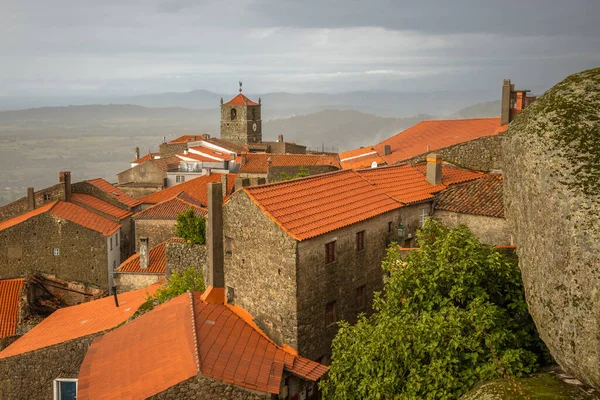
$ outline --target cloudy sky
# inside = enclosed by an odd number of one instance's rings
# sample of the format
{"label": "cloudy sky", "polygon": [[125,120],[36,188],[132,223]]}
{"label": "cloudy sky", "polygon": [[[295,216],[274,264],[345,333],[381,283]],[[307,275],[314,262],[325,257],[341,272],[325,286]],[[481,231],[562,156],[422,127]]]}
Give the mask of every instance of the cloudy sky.
{"label": "cloudy sky", "polygon": [[221,93],[234,92],[240,79],[248,91],[333,92],[360,90],[428,91],[497,88],[503,78],[511,78],[519,86],[547,88],[569,74],[585,69],[600,66],[600,0],[369,0],[94,0],[0,0],[0,96],[20,96],[123,95],[204,89]]}

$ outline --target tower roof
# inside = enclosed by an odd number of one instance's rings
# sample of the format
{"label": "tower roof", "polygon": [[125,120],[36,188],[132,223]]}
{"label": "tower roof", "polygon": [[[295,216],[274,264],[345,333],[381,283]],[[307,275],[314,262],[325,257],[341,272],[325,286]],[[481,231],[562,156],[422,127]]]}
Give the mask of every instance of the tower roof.
{"label": "tower roof", "polygon": [[241,93],[240,93],[224,105],[248,105],[255,106],[260,104],[249,99]]}

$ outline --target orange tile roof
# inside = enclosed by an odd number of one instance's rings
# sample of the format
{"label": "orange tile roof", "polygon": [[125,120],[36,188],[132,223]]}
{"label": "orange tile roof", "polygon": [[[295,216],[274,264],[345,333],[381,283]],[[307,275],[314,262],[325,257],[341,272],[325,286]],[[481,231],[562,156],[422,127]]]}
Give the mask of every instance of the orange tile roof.
{"label": "orange tile roof", "polygon": [[435,208],[437,209],[451,211],[461,213],[486,216],[500,218],[504,218],[503,191],[503,184],[502,175],[498,174],[488,174],[478,179],[465,183],[450,186],[447,190],[443,191],[438,197]]}
{"label": "orange tile roof", "polygon": [[[207,187],[208,183],[221,182],[221,174],[213,173],[210,175],[204,175],[162,190],[139,199],[140,203],[145,204],[156,204],[170,199],[182,192],[183,192],[199,201],[204,205],[207,205],[208,201],[208,196]],[[237,174],[229,174],[228,179],[228,193],[232,193],[234,186],[234,182],[237,177]]]}
{"label": "orange tile roof", "polygon": [[143,163],[143,162],[155,159],[156,156],[160,156],[160,153],[153,153],[149,152],[149,153],[131,162],[134,163],[140,164]]}
{"label": "orange tile roof", "polygon": [[[213,157],[220,157],[217,159],[204,155],[189,152],[187,153],[181,153],[176,155],[180,160],[187,161],[211,162],[221,162],[230,158],[224,155],[216,156]],[[208,150],[204,153],[210,153]]]}
{"label": "orange tile roof", "polygon": [[103,213],[107,214],[121,220],[131,215],[131,212],[118,207],[97,198],[86,194],[72,193],[72,201],[76,204],[80,204],[88,206]]}
{"label": "orange tile roof", "polygon": [[246,162],[240,166],[239,173],[267,173],[268,166],[324,166],[328,165],[333,167],[340,168],[339,156],[335,155],[321,155],[289,154],[254,153],[245,153]]}
{"label": "orange tile roof", "polygon": [[0,231],[19,224],[33,217],[47,212],[57,217],[66,219],[81,226],[101,233],[106,236],[110,236],[121,227],[121,225],[97,214],[73,203],[58,201],[47,204],[41,207],[0,223]]}
{"label": "orange tile roof", "polygon": [[384,159],[377,153],[373,147],[368,147],[366,148],[362,148],[340,153],[339,155],[341,167],[344,169],[358,169],[371,167],[373,162],[376,162],[379,167],[386,164]]}
{"label": "orange tile roof", "polygon": [[148,398],[197,374],[260,392],[278,394],[284,369],[306,380],[317,381],[327,370],[326,366],[298,356],[275,344],[245,316],[238,314],[238,307],[221,304],[208,304],[202,301],[199,293],[188,292],[162,305],[131,322],[95,340],[84,360],[80,369],[78,399],[115,398]]}
{"label": "orange tile roof", "polygon": [[86,181],[104,192],[109,196],[130,207],[134,207],[140,203],[139,199],[135,199],[128,195],[120,189],[114,186],[105,180],[101,178]]}
{"label": "orange tile roof", "polygon": [[0,359],[10,357],[68,341],[110,329],[127,320],[146,299],[148,294],[152,295],[161,284],[158,283],[146,288],[124,293],[118,295],[119,307],[115,307],[114,298],[108,297],[69,307],[59,309],[53,313],[16,341],[0,352]]}
{"label": "orange tile roof", "polygon": [[24,283],[24,279],[21,278],[17,279],[8,279],[0,280],[0,338],[8,336],[12,336],[16,334],[18,320],[19,304],[21,293]]}
{"label": "orange tile roof", "polygon": [[475,119],[437,120],[429,120],[423,121],[391,137],[376,145],[375,149],[379,154],[383,154],[385,145],[391,145],[391,154],[382,157],[389,165],[404,160],[432,151],[472,140],[480,137],[497,135],[502,129],[499,118],[479,118]]}
{"label": "orange tile roof", "polygon": [[[483,172],[465,169],[458,168],[447,164],[443,164],[442,169],[442,181],[445,186],[453,184],[464,182],[475,179],[479,178],[485,175]],[[427,172],[427,163],[421,163],[413,166],[425,176]]]}
{"label": "orange tile roof", "polygon": [[199,134],[195,135],[184,135],[172,140],[168,142],[169,144],[182,143],[186,143],[192,141],[202,140],[202,139],[204,135],[202,134]]}
{"label": "orange tile roof", "polygon": [[139,253],[135,253],[126,260],[117,268],[116,272],[121,273],[137,273],[160,274],[166,274],[166,244],[169,242],[176,242],[183,243],[184,239],[173,237],[151,248],[149,253],[148,268],[143,271],[140,267]]}
{"label": "orange tile roof", "polygon": [[181,214],[191,207],[193,208],[197,217],[206,216],[208,212],[207,208],[202,207],[199,201],[183,192],[182,192],[171,199],[165,201],[154,205],[134,215],[133,218],[137,220],[146,219],[150,219],[175,220],[179,214]]}
{"label": "orange tile roof", "polygon": [[[195,153],[199,155],[204,156],[217,158],[221,160],[230,160],[232,153],[219,151],[208,147],[202,146],[197,146],[189,149],[189,153]],[[203,153],[199,154],[198,153]]]}
{"label": "orange tile roof", "polygon": [[249,187],[244,189],[251,199],[284,230],[297,240],[303,240],[350,225],[398,208],[403,207],[379,188],[375,187],[360,176],[357,172],[350,170],[345,170],[277,183],[253,187]]}
{"label": "orange tile roof", "polygon": [[151,164],[152,163],[159,168],[166,172],[178,170],[179,166],[180,159],[176,156],[172,156],[172,157],[163,158],[151,160]]}
{"label": "orange tile roof", "polygon": [[241,93],[239,93],[239,94],[229,101],[229,102],[225,103],[225,105],[249,105],[254,106],[259,105],[259,104],[249,99]]}
{"label": "orange tile roof", "polygon": [[244,147],[236,145],[227,141],[217,138],[207,138],[209,139],[204,139],[203,141],[214,145],[227,150],[233,153],[240,154],[244,151]]}

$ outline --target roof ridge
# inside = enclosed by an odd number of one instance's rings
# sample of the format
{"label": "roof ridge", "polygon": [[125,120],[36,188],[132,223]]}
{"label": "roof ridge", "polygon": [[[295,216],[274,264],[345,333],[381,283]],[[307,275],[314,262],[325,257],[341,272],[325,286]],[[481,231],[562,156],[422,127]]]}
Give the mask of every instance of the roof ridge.
{"label": "roof ridge", "polygon": [[187,292],[189,296],[190,308],[191,313],[192,331],[194,342],[194,347],[196,366],[198,372],[200,372],[200,357],[199,352],[198,339],[196,329],[196,322],[194,302],[192,291],[188,290]]}
{"label": "roof ridge", "polygon": [[328,175],[347,173],[353,170],[347,170],[339,169],[341,170],[332,171],[319,174],[310,175],[305,177],[301,177],[283,181],[274,182],[266,184],[255,186],[244,187],[243,190],[246,191],[251,190],[262,189],[279,185],[283,185],[297,182],[302,181],[306,181],[314,179],[318,179]]}

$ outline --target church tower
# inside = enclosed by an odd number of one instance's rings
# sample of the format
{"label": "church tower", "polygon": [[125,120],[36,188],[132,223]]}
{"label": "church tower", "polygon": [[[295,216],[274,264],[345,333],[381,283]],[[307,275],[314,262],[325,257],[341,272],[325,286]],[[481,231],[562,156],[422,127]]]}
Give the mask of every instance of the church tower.
{"label": "church tower", "polygon": [[221,98],[221,118],[220,131],[221,139],[237,145],[246,145],[252,143],[262,142],[261,100],[260,97],[257,103],[249,99],[242,94],[242,83],[240,82],[239,94],[225,104]]}

